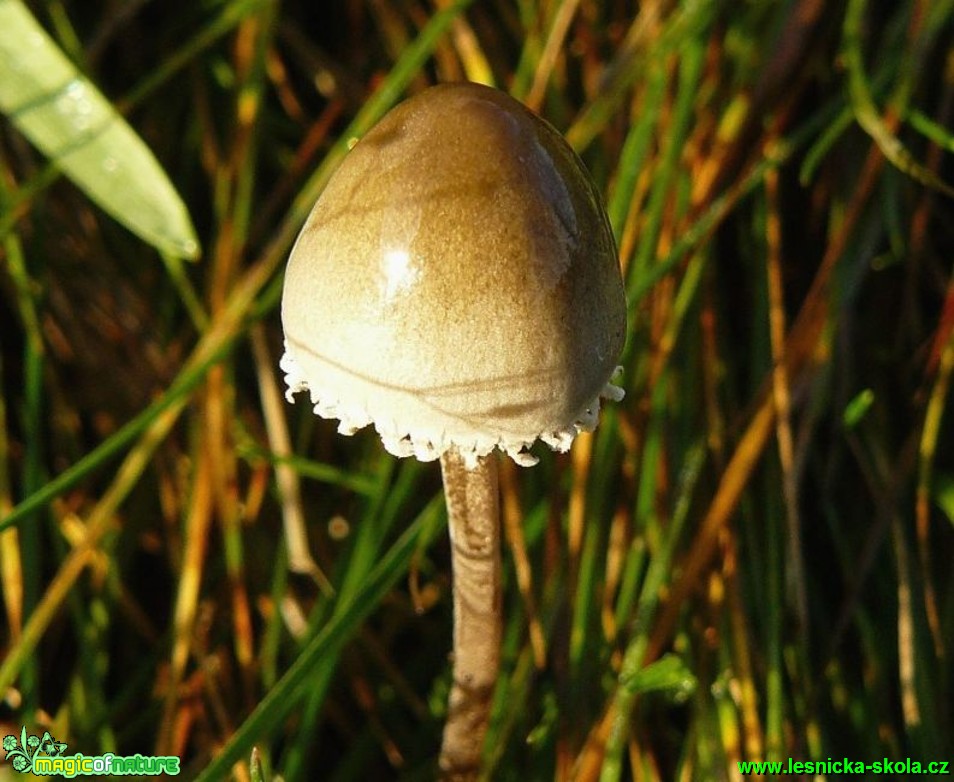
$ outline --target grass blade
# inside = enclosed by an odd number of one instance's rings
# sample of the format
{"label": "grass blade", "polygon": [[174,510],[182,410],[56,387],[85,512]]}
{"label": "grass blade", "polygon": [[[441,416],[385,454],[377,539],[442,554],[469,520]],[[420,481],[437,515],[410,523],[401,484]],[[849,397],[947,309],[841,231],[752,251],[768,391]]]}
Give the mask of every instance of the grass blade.
{"label": "grass blade", "polygon": [[77,70],[19,0],[0,0],[0,103],[0,108],[20,131],[96,203],[135,234],[159,250],[178,257],[195,258],[199,253],[199,246],[187,209],[149,148],[92,83]]}

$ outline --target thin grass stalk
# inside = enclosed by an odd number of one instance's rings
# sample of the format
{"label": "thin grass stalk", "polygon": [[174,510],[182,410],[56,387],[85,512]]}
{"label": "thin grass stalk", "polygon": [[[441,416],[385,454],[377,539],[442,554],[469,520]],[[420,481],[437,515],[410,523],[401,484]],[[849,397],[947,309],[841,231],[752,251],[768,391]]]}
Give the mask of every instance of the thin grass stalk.
{"label": "thin grass stalk", "polygon": [[546,664],[546,641],[537,608],[537,602],[534,594],[533,573],[527,552],[527,545],[523,527],[523,515],[518,494],[517,466],[510,460],[499,465],[499,476],[501,487],[501,513],[506,541],[513,557],[517,583],[527,618],[529,640],[533,653],[534,666],[542,671]]}
{"label": "thin grass stalk", "polygon": [[[718,489],[703,520],[697,537],[672,596],[672,600],[660,620],[650,651],[650,660],[658,655],[663,643],[669,638],[676,620],[676,614],[689,592],[697,588],[703,570],[713,554],[719,531],[728,522],[755,467],[760,459],[774,424],[774,404],[768,393],[762,393],[759,405],[724,472]],[[827,319],[827,290],[832,270],[842,255],[853,227],[859,219],[880,173],[884,159],[875,147],[869,153],[858,188],[854,194],[840,231],[832,237],[807,297],[789,334],[784,354],[789,362],[790,376],[794,378],[800,373],[820,338]]]}
{"label": "thin grass stalk", "polygon": [[442,498],[438,496],[433,499],[385,554],[379,558],[356,592],[346,601],[339,596],[334,617],[311,639],[274,688],[261,700],[253,711],[231,735],[225,747],[197,776],[196,782],[216,782],[224,777],[231,766],[249,753],[253,743],[275,728],[300,701],[303,683],[311,680],[320,662],[329,657],[334,658],[355,628],[379,602],[381,598],[406,571],[416,547],[436,535]]}
{"label": "thin grass stalk", "polygon": [[[950,317],[950,324],[939,324],[936,342],[945,341],[939,351],[936,374],[926,406],[918,450],[919,460],[915,505],[916,528],[920,563],[926,578],[927,615],[937,656],[943,660],[946,656],[937,602],[930,577],[933,571],[929,545],[930,523],[930,500],[934,460],[936,455],[944,409],[954,371],[954,317]],[[947,301],[951,303],[950,311],[954,314],[954,275],[948,285]],[[946,327],[947,333],[946,340],[943,331]]]}

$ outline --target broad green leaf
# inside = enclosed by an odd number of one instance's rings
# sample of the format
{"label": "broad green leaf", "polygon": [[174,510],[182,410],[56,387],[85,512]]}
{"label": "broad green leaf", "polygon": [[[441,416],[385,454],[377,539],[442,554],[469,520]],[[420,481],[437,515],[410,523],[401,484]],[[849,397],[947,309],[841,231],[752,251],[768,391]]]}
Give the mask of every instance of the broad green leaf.
{"label": "broad green leaf", "polygon": [[36,21],[20,0],[0,0],[0,111],[7,115],[19,130],[96,203],[125,226],[159,250],[178,257],[195,258],[200,249],[185,206],[150,150],[95,86],[78,71]]}

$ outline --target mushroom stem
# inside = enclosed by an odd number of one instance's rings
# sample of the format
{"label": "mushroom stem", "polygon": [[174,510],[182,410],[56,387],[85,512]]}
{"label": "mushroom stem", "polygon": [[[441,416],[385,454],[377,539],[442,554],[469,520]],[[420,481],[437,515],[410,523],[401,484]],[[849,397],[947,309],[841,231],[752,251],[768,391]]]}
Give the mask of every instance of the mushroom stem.
{"label": "mushroom stem", "polygon": [[469,469],[464,458],[455,448],[440,457],[449,522],[453,582],[454,637],[453,642],[453,680],[439,763],[442,779],[458,782],[477,779],[493,694],[499,670],[502,626],[501,613],[501,571],[498,470],[494,453],[477,459],[477,465]]}

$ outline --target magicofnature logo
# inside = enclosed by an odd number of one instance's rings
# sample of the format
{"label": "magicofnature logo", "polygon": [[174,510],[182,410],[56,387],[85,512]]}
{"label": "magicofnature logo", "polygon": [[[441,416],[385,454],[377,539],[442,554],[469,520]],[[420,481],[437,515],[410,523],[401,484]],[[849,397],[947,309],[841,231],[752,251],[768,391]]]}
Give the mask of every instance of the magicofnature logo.
{"label": "magicofnature logo", "polygon": [[29,734],[23,726],[20,736],[10,735],[4,736],[2,745],[7,759],[17,772],[32,773],[37,776],[64,776],[68,778],[79,776],[103,775],[156,776],[161,774],[176,775],[180,774],[180,758],[175,756],[146,756],[139,754],[128,756],[119,756],[112,753],[90,756],[80,754],[66,755],[67,744],[54,739],[47,730],[42,736]]}

